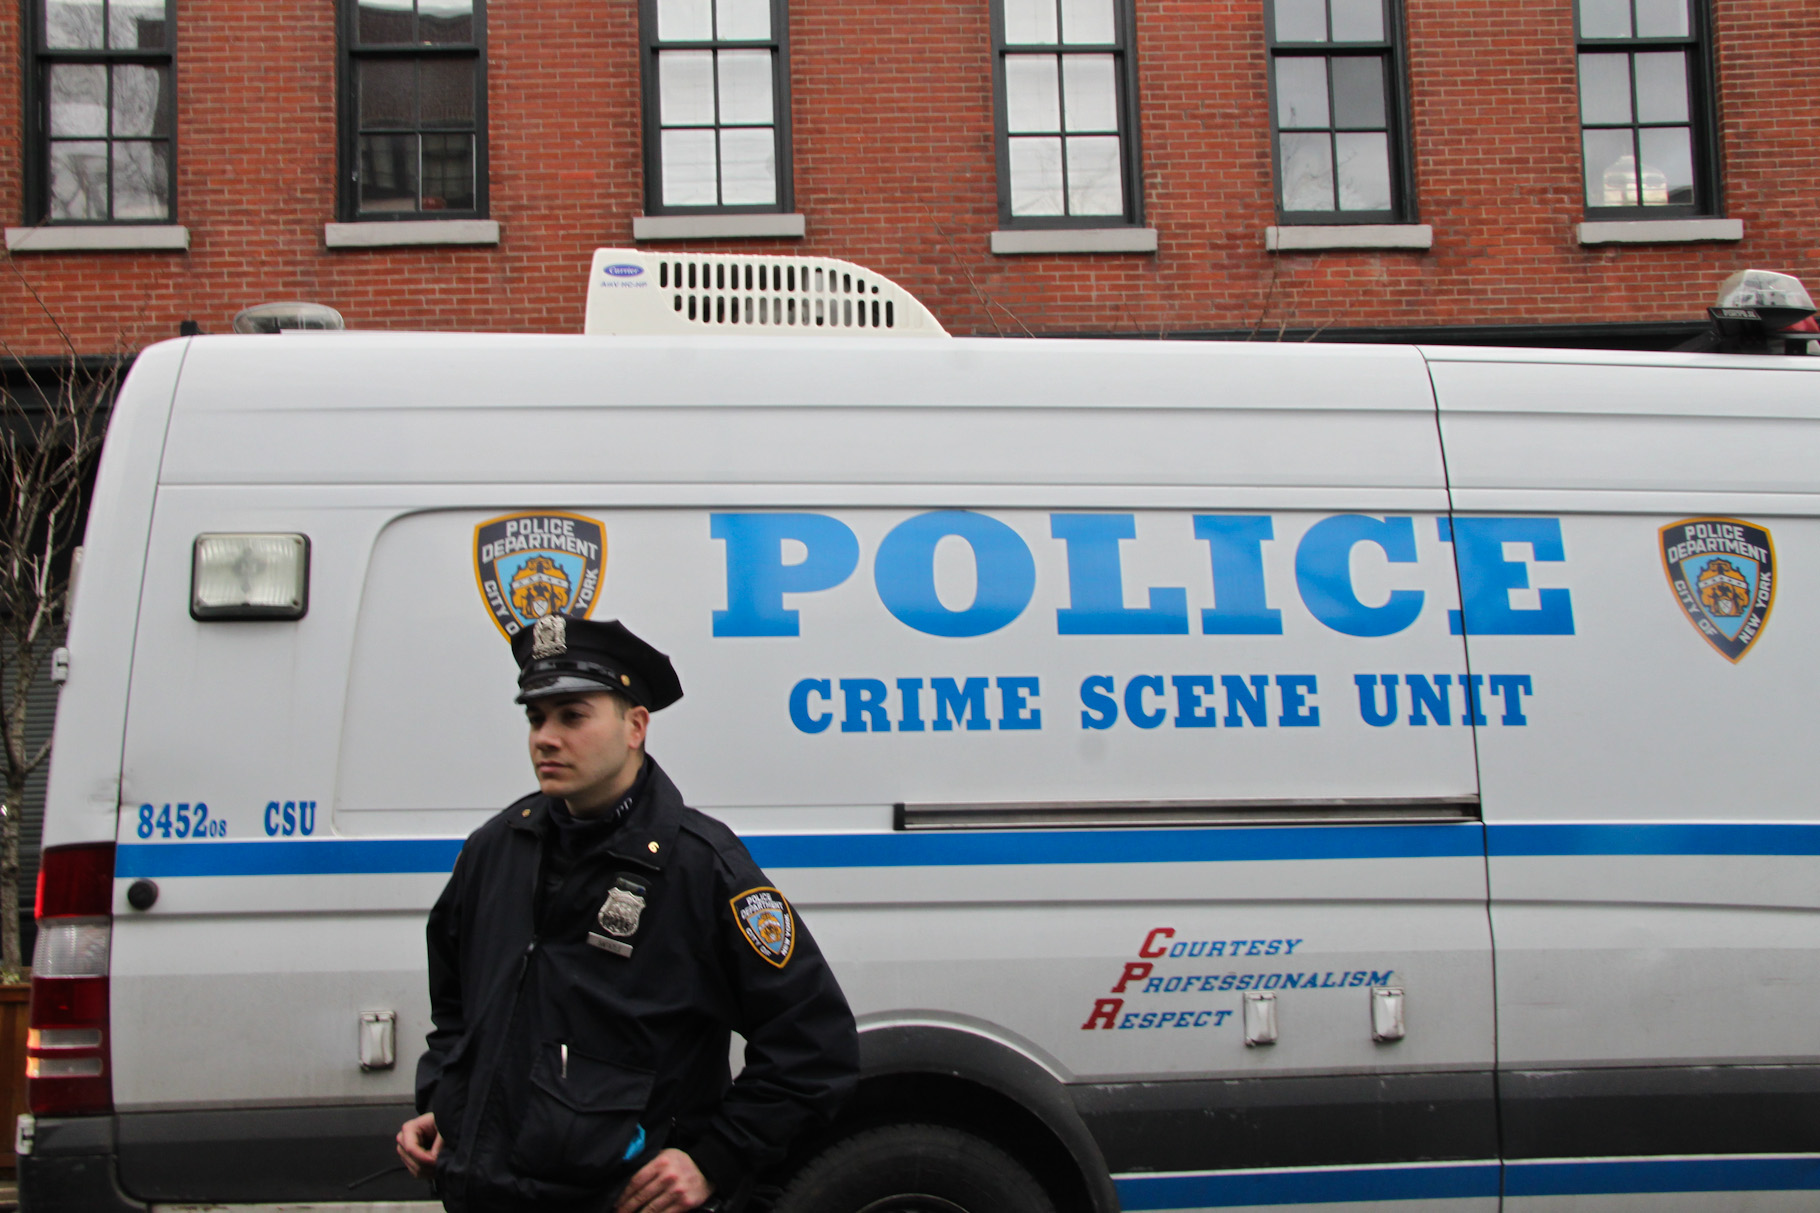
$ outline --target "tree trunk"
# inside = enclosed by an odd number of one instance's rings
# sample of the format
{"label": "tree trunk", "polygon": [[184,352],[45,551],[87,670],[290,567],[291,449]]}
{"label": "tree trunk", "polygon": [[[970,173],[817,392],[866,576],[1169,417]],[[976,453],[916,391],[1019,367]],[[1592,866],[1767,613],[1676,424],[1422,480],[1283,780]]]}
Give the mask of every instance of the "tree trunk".
{"label": "tree trunk", "polygon": [[22,968],[19,913],[20,857],[19,852],[20,819],[25,799],[25,779],[8,778],[4,803],[0,805],[0,981],[18,981]]}

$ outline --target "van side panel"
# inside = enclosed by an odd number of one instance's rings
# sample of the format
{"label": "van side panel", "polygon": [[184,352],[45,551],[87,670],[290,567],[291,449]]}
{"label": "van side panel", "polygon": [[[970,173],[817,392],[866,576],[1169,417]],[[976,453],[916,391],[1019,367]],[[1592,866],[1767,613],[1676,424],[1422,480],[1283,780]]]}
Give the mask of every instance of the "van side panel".
{"label": "van side panel", "polygon": [[[1455,503],[1455,548],[1467,601],[1468,650],[1474,671],[1521,666],[1532,679],[1493,708],[1526,716],[1526,728],[1480,728],[1479,762],[1490,858],[1508,1208],[1531,1211],[1614,1191],[1702,1192],[1659,1207],[1711,1207],[1713,1186],[1811,1190],[1820,1144],[1820,818],[1813,801],[1820,760],[1812,739],[1812,689],[1820,675],[1820,578],[1820,378],[1799,359],[1611,359],[1597,366],[1512,352],[1430,352]],[[1728,1179],[1723,1156],[1796,1156]],[[1569,1167],[1554,1160],[1590,1157],[1626,1160]],[[1529,635],[1510,626],[1528,610]]]}
{"label": "van side panel", "polygon": [[112,840],[120,801],[120,766],[141,581],[158,471],[173,401],[190,341],[156,343],[138,355],[114,403],[84,536],[84,563],[72,605],[67,645],[71,653],[70,677],[59,693],[42,841],[45,847]]}
{"label": "van side panel", "polygon": [[[729,821],[815,929],[869,1033],[927,1030],[983,1038],[1047,1075],[1094,1136],[1126,1208],[1428,1199],[1432,1210],[1496,1207],[1491,956],[1464,645],[1446,626],[1457,601],[1431,395],[1414,352],[971,342],[885,346],[345,335],[200,343],[178,407],[151,537],[126,750],[132,802],[120,821],[120,874],[158,880],[159,904],[116,925],[114,989],[135,1014],[114,1036],[122,1174],[135,1195],[164,1201],[247,1200],[272,1154],[225,1142],[241,1109],[247,1138],[305,1137],[266,1199],[333,1199],[380,1165],[328,1145],[344,1125],[403,1110],[425,1028],[421,921],[467,832],[529,786],[508,649],[484,586],[485,538],[524,518],[599,525],[597,619],[620,616],[676,659],[689,695],[657,720],[651,749],[696,805]],[[311,611],[295,622],[199,623],[186,612],[189,546],[202,530],[301,531],[312,539]],[[398,1068],[362,1072],[355,1049],[361,1013],[396,1011]],[[1406,997],[1407,1034],[1373,1039],[1374,989]],[[1246,1044],[1249,994],[1277,1009],[1278,1039]],[[1067,814],[972,827],[966,812],[1030,805]],[[553,549],[570,593],[586,579],[580,532]],[[176,807],[202,803],[226,833],[185,837]],[[188,1131],[213,1144],[185,1168],[168,1151]],[[779,587],[813,544],[816,574]],[[373,1200],[407,1192],[385,1179],[360,1191]]]}

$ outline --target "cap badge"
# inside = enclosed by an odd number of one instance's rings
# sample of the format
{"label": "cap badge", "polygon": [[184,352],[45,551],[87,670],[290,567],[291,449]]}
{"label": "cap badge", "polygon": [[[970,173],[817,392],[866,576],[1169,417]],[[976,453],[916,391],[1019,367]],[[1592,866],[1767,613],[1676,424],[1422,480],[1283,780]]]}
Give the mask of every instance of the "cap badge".
{"label": "cap badge", "polygon": [[557,614],[545,616],[537,620],[533,626],[533,643],[532,656],[533,660],[563,655],[567,652],[566,627],[567,620],[565,616]]}

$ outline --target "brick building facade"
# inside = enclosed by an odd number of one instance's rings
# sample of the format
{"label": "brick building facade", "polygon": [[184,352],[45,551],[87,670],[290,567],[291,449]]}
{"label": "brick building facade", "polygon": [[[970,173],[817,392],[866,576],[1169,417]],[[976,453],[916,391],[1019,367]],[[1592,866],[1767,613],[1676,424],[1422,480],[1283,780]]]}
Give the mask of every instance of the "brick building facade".
{"label": "brick building facade", "polygon": [[[1495,338],[1670,342],[1700,317],[1725,275],[1748,265],[1814,276],[1820,136],[1813,81],[1820,61],[1820,8],[1758,0],[1365,0],[1383,15],[1382,47],[1356,42],[1387,66],[1383,113],[1354,122],[1333,111],[1314,135],[1290,132],[1291,68],[1310,70],[1356,0],[1333,0],[1325,33],[1292,30],[1321,0],[1102,0],[1121,32],[1085,37],[1118,78],[1116,134],[1069,135],[1006,151],[1020,130],[1037,130],[1007,71],[1054,70],[1030,52],[1037,0],[934,0],[917,6],[773,0],[778,156],[770,205],[668,206],[651,172],[677,170],[688,139],[661,143],[654,22],[659,6],[707,0],[495,1],[473,17],[470,61],[450,50],[435,71],[479,71],[471,123],[478,189],[439,214],[421,183],[398,211],[363,212],[375,175],[352,76],[360,67],[355,0],[111,0],[114,25],[151,13],[120,62],[49,24],[81,16],[73,0],[23,0],[22,20],[0,24],[0,194],[11,254],[0,280],[0,331],[15,354],[55,354],[61,328],[85,355],[177,335],[182,321],[223,332],[238,308],[273,299],[309,299],[339,308],[351,327],[579,332],[588,253],[600,244],[830,255],[869,265],[914,291],[955,335],[1416,336],[1476,325]],[[1030,216],[1075,203],[1008,201],[1005,166],[1019,156],[1031,182],[1064,141],[1070,156],[1123,154],[1124,209],[1116,216]],[[1283,192],[1293,148],[1389,146],[1394,171],[1354,185],[1355,211],[1297,224]],[[1583,167],[1595,121],[1587,54],[1629,76],[1637,109],[1611,137],[1644,139],[1629,184],[1589,198]],[[153,205],[95,202],[72,203],[62,176],[81,155],[175,168]],[[122,92],[69,99],[119,65],[162,81],[161,117],[122,117]],[[1660,139],[1692,139],[1695,187],[1645,164]],[[1688,93],[1680,103],[1648,100],[1649,74],[1687,48]],[[429,134],[429,86],[420,84],[417,130],[388,147],[453,148],[467,137]],[[1088,21],[1098,0],[1063,0],[1061,23]],[[1624,42],[1611,14],[1629,13],[1629,33],[1689,37]],[[1067,103],[1088,112],[1087,84],[1064,78]],[[421,23],[466,0],[421,0]],[[367,0],[370,8],[411,12],[409,0]]]}

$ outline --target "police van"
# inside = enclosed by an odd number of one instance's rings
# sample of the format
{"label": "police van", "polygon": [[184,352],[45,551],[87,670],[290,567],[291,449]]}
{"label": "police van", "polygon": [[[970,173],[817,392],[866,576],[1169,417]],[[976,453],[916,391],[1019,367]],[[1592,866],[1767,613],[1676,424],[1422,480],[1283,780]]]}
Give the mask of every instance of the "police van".
{"label": "police van", "polygon": [[98,479],[74,605],[46,813],[22,1164],[26,1208],[120,1212],[222,1205],[321,1211],[437,1208],[391,1156],[428,1022],[423,921],[467,833],[531,787],[508,638],[546,613],[622,619],[675,659],[687,696],[655,720],[650,747],[693,804],[731,824],[814,929],[859,1018],[865,1078],[847,1113],[771,1179],[779,1213],[1050,1213],[1304,1207],[1451,1211],[1813,1209],[1820,1185],[1820,358],[1454,348],[949,339],[916,300],[875,274],[832,260],[602,250],[594,260],[587,336],[313,333],[185,338],[145,350],[120,393]]}

